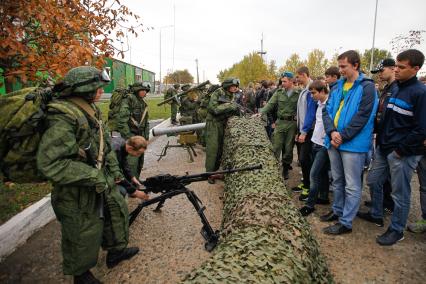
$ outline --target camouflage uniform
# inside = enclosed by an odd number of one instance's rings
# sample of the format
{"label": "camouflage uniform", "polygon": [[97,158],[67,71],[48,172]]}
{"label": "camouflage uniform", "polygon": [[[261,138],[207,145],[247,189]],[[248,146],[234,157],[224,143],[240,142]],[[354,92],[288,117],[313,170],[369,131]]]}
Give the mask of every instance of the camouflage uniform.
{"label": "camouflage uniform", "polygon": [[[175,99],[170,102],[169,102],[171,109],[171,120],[172,122],[176,122],[176,118],[178,109],[178,101]],[[179,86],[180,85],[176,84],[175,83],[174,88],[169,88],[166,93],[164,97],[164,100],[168,99],[177,95]]]}
{"label": "camouflage uniform", "polygon": [[217,89],[211,96],[209,102],[207,109],[208,111],[206,122],[206,161],[205,163],[206,171],[216,171],[220,166],[223,147],[223,137],[227,119],[232,116],[240,114],[236,104],[219,102],[219,98],[223,98],[228,101],[233,101],[233,94],[226,90],[230,85],[225,83],[230,79],[226,79],[222,85],[222,88]]}
{"label": "camouflage uniform", "polygon": [[198,120],[197,111],[199,106],[197,101],[195,101],[195,98],[198,97],[198,92],[194,91],[193,91],[189,93],[182,99],[180,109],[179,108],[181,115],[180,121],[181,125],[184,125],[196,123],[200,120]]}
{"label": "camouflage uniform", "polygon": [[[126,202],[117,189],[114,180],[122,177],[115,154],[111,148],[107,126],[102,124],[99,110],[93,103],[89,103],[79,96],[78,91],[87,96],[84,92],[85,88],[80,86],[69,92],[60,94],[65,98],[55,100],[48,105],[47,128],[42,137],[39,146],[37,156],[37,163],[39,171],[52,182],[54,187],[51,197],[52,206],[56,216],[61,225],[62,238],[63,272],[70,275],[80,275],[96,265],[100,246],[109,251],[120,251],[126,248],[128,241],[128,211]],[[64,82],[71,85],[74,79],[79,75],[92,76],[100,71],[95,68],[85,66],[72,69],[64,78]],[[99,133],[103,133],[104,157],[103,163],[98,163],[89,157],[98,157],[101,137]],[[93,110],[93,118],[80,106],[84,104]],[[106,82],[93,82],[91,88],[101,87]],[[102,210],[104,218],[99,217]]]}
{"label": "camouflage uniform", "polygon": [[295,136],[297,132],[296,115],[297,103],[301,89],[294,89],[286,91],[285,89],[281,88],[276,91],[267,104],[260,112],[263,114],[270,114],[275,110],[277,115],[277,120],[275,123],[275,129],[272,138],[273,150],[278,160],[279,160],[282,153],[282,160],[283,168],[288,169],[290,166],[293,159],[293,149]]}
{"label": "camouflage uniform", "polygon": [[[120,132],[122,138],[127,139],[135,135],[143,136],[147,141],[149,138],[149,125],[147,103],[144,98],[139,97],[138,93],[142,90],[149,91],[145,84],[140,83],[136,83],[131,86],[132,93],[127,96],[121,103],[120,110],[117,116],[116,120],[117,129],[113,130]],[[139,157],[135,157],[128,155],[128,162],[131,168],[133,176],[139,177],[144,163],[144,154]]]}

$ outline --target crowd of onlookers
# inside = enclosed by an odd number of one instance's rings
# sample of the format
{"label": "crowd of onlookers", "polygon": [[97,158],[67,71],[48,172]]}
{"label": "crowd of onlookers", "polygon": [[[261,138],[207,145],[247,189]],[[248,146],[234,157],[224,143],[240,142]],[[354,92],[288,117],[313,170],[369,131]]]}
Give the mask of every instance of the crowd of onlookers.
{"label": "crowd of onlookers", "polygon": [[[315,211],[315,204],[329,204],[329,190],[333,192],[332,210],[319,218],[324,222],[336,222],[323,230],[325,234],[338,235],[351,232],[353,219],[357,216],[380,227],[384,226],[383,217],[385,211],[392,215],[388,229],[375,240],[381,245],[392,245],[403,239],[411,203],[411,181],[413,173],[417,173],[420,185],[421,219],[408,225],[408,230],[419,234],[426,231],[426,77],[416,78],[424,62],[424,56],[419,50],[409,49],[397,55],[396,60],[389,58],[382,60],[374,69],[367,72],[362,72],[360,57],[356,51],[350,50],[338,55],[338,65],[327,69],[323,77],[311,78],[309,69],[303,65],[294,73],[286,71],[281,74],[278,83],[266,80],[256,84],[250,83],[237,101],[264,119],[266,131],[271,140],[276,157],[282,162],[283,179],[288,179],[292,164],[294,143],[297,148],[298,160],[302,175],[302,183],[296,187],[292,188],[292,192],[300,192],[299,200],[306,202],[299,212],[305,217]],[[364,173],[367,168],[365,183],[369,189],[371,200],[364,203],[371,209],[367,212],[359,211],[364,180]],[[376,82],[365,74],[371,73]]]}

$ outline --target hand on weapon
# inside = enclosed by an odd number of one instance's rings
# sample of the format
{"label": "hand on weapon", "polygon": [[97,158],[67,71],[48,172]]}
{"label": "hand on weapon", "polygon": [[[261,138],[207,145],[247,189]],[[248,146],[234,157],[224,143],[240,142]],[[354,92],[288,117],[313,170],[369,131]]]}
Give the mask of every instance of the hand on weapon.
{"label": "hand on weapon", "polygon": [[133,198],[137,198],[142,200],[147,201],[150,199],[150,196],[146,193],[145,192],[140,190],[136,190],[133,194],[129,195]]}
{"label": "hand on weapon", "polygon": [[218,100],[218,102],[224,103],[228,103],[233,105],[234,107],[235,105],[235,110],[239,110],[242,114],[253,114],[253,111],[235,102],[233,102],[225,98],[221,97]]}

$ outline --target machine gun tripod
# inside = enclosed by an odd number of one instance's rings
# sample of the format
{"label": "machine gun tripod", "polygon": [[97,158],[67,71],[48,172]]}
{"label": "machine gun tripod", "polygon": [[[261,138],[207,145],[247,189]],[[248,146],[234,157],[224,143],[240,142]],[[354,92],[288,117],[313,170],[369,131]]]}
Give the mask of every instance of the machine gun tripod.
{"label": "machine gun tripod", "polygon": [[170,148],[183,148],[187,150],[189,157],[190,162],[194,162],[194,159],[197,155],[194,146],[197,142],[198,138],[195,131],[205,128],[206,123],[197,123],[199,124],[183,125],[185,126],[173,127],[167,128],[153,129],[153,136],[158,136],[163,135],[172,136],[179,135],[177,140],[178,144],[172,146],[169,141],[167,143],[159,155],[158,161],[160,161],[163,157],[167,155],[167,150]]}
{"label": "machine gun tripod", "polygon": [[242,168],[232,169],[214,172],[207,172],[193,175],[173,176],[169,174],[153,176],[148,178],[141,183],[146,187],[146,192],[161,193],[161,195],[140,203],[137,208],[132,211],[129,215],[129,226],[133,223],[142,210],[144,208],[153,204],[158,204],[154,210],[155,211],[160,211],[166,200],[180,194],[185,194],[193,206],[200,218],[203,225],[201,230],[201,234],[205,240],[205,249],[208,251],[212,251],[217,245],[219,238],[219,231],[214,231],[204,214],[205,207],[195,193],[185,186],[193,182],[204,181],[210,177],[215,175],[236,173],[234,172],[250,171],[263,168],[261,165],[256,165]]}

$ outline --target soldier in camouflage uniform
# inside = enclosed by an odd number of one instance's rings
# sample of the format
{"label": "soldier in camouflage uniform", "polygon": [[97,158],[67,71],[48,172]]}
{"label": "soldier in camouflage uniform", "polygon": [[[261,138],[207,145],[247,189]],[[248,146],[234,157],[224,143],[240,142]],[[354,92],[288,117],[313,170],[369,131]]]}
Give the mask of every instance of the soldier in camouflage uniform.
{"label": "soldier in camouflage uniform", "polygon": [[238,106],[232,102],[234,99],[234,95],[239,89],[239,80],[235,78],[228,78],[222,83],[222,87],[213,92],[210,98],[209,103],[207,108],[208,112],[206,122],[206,161],[205,163],[206,171],[216,171],[220,166],[223,144],[223,137],[227,119],[232,116],[239,114]]}
{"label": "soldier in camouflage uniform", "polygon": [[[193,124],[198,122],[197,111],[199,106],[198,101],[198,96],[199,92],[195,90],[188,93],[183,97],[181,101],[180,112],[181,115],[180,122],[181,125]],[[187,91],[190,87],[190,85],[185,85],[181,87],[183,91]]]}
{"label": "soldier in camouflage uniform", "polygon": [[265,107],[261,109],[260,114],[272,114],[275,110],[277,119],[275,123],[275,127],[272,139],[273,149],[278,160],[282,154],[282,159],[283,175],[284,179],[288,179],[288,172],[291,168],[291,164],[293,159],[293,148],[295,141],[295,135],[297,134],[296,113],[297,107],[297,103],[301,90],[293,88],[293,73],[289,72],[283,72],[280,79],[282,82],[283,88],[277,89]]}
{"label": "soldier in camouflage uniform", "polygon": [[[147,141],[149,137],[148,105],[144,98],[150,90],[150,84],[138,82],[130,86],[131,93],[127,97],[123,98],[118,115],[117,115],[115,124],[117,128],[112,130],[119,132],[122,138],[126,140],[133,136],[143,136]],[[139,157],[128,156],[128,162],[131,168],[133,176],[139,177],[144,163],[144,156],[143,154]]]}
{"label": "soldier in camouflage uniform", "polygon": [[131,258],[138,252],[139,248],[126,248],[128,243],[128,211],[126,202],[117,189],[115,182],[122,178],[115,155],[111,148],[108,128],[102,123],[100,111],[94,104],[101,96],[103,92],[102,87],[110,81],[108,74],[93,67],[83,66],[70,70],[64,78],[63,85],[67,86],[57,99],[49,103],[47,113],[47,128],[42,137],[38,148],[37,159],[38,171],[51,181],[54,187],[51,198],[52,206],[58,220],[61,224],[62,238],[63,272],[67,275],[74,275],[74,283],[100,283],[89,270],[96,265],[100,246],[107,251],[107,265],[110,269],[123,260]]}
{"label": "soldier in camouflage uniform", "polygon": [[[176,124],[178,123],[176,119],[178,108],[179,102],[177,98],[175,98],[175,99],[169,102],[171,109],[171,122],[172,124]],[[164,97],[164,100],[174,97],[178,94],[179,86],[180,88],[179,84],[174,84],[173,87],[168,89]]]}
{"label": "soldier in camouflage uniform", "polygon": [[[198,98],[199,106],[197,113],[198,121],[201,122],[205,122],[207,117],[208,112],[207,109],[212,93],[220,87],[220,85],[212,85]],[[206,133],[205,129],[203,129],[200,134],[200,142],[202,146],[206,147]]]}

